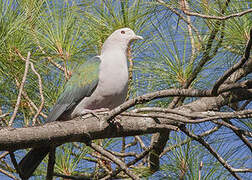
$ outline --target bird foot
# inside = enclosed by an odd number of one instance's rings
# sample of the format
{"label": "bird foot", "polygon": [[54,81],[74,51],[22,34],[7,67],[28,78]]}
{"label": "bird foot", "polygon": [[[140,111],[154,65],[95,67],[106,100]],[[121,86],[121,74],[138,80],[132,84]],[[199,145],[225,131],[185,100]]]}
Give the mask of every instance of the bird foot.
{"label": "bird foot", "polygon": [[101,112],[105,113],[110,110],[107,108],[99,108],[101,109],[90,110],[86,110],[85,108],[85,112],[84,110],[85,114],[91,114],[95,117],[100,121],[101,121],[101,118],[96,114],[99,113],[103,113]]}
{"label": "bird foot", "polygon": [[101,120],[101,119],[97,114],[97,113],[101,113],[103,112],[104,114],[108,111],[110,110],[106,108],[102,108],[100,109],[91,110],[89,109],[85,109],[82,111],[78,113],[77,113],[73,116],[70,118],[74,118],[80,116],[84,116],[90,114],[95,117],[99,120]]}
{"label": "bird foot", "polygon": [[109,108],[101,108],[100,109],[90,110],[93,112],[97,112],[95,113],[100,112],[106,112],[110,110]]}

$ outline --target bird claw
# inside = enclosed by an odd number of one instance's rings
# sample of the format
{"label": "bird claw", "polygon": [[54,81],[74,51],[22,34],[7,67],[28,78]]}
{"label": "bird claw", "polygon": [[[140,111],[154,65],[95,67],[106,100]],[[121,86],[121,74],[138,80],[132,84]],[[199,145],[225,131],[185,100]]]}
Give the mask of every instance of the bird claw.
{"label": "bird claw", "polygon": [[100,121],[101,121],[101,119],[97,114],[97,113],[101,113],[101,112],[105,113],[110,110],[107,108],[100,108],[102,109],[91,110],[89,113],[93,115],[95,117]]}
{"label": "bird claw", "polygon": [[90,114],[95,117],[100,121],[101,121],[101,119],[98,115],[97,113],[103,113],[101,112],[105,113],[110,109],[104,108],[100,108],[102,109],[98,109],[92,110],[86,109],[77,115],[75,116],[80,116],[81,114],[81,116],[85,115]]}
{"label": "bird claw", "polygon": [[94,112],[90,111],[92,112],[88,112],[91,114],[95,117],[100,121],[101,120],[99,116]]}

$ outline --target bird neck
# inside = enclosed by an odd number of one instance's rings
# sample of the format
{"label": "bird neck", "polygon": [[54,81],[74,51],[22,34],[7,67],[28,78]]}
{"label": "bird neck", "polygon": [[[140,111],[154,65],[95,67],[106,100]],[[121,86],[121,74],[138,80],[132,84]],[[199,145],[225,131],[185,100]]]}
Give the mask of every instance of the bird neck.
{"label": "bird neck", "polygon": [[126,73],[126,71],[128,71],[127,59],[126,50],[121,48],[115,47],[111,48],[110,48],[103,52],[100,57],[101,57],[101,66],[106,67],[111,70],[111,67],[115,67],[113,69],[113,71],[121,71],[121,69],[124,69]]}
{"label": "bird neck", "polygon": [[106,47],[102,49],[101,54],[100,56],[103,57],[107,57],[102,59],[107,59],[111,61],[113,59],[121,59],[119,60],[124,59],[122,60],[127,59],[127,47],[117,46],[119,45],[115,46],[117,45],[112,45],[108,48]]}
{"label": "bird neck", "polygon": [[114,51],[123,52],[126,56],[126,51],[128,47],[129,42],[123,41],[116,41],[113,39],[107,39],[104,43],[101,50],[101,55],[109,51],[109,52]]}

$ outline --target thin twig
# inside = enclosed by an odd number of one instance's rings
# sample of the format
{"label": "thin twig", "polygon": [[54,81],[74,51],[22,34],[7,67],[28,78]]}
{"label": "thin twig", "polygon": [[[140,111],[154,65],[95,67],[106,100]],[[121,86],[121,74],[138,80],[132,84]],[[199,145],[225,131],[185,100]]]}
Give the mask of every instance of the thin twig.
{"label": "thin twig", "polygon": [[215,94],[217,94],[218,88],[219,88],[221,84],[223,84],[226,79],[233,73],[243,65],[249,58],[250,53],[252,44],[252,27],[250,30],[250,37],[247,43],[245,50],[244,55],[239,61],[239,62],[232,67],[227,71],[224,74],[224,75],[219,78],[214,85],[212,89],[212,93]]}
{"label": "thin twig", "polygon": [[[172,114],[179,115],[190,118],[199,118],[208,117],[208,113],[202,112],[189,112],[181,110],[175,109],[164,108],[156,107],[141,107],[143,108],[134,109],[130,112],[135,113],[142,113],[142,112],[146,113],[150,112],[161,113],[168,113]],[[127,114],[127,113],[125,114],[129,115],[131,114]],[[121,114],[124,115],[125,113]]]}
{"label": "thin twig", "polygon": [[169,97],[179,96],[184,97],[212,97],[211,92],[207,90],[186,89],[185,89],[170,89],[166,90],[162,90],[157,92],[150,93],[134,98],[127,101],[126,102],[110,111],[106,119],[108,121],[112,120],[114,117],[128,109],[133,106],[139,104],[145,103],[158,98]]}
{"label": "thin twig", "polygon": [[9,154],[9,151],[6,151],[4,152],[0,155],[0,160]]}
{"label": "thin twig", "polygon": [[184,8],[181,8],[181,9],[184,13],[185,14],[189,16],[193,16],[200,17],[206,19],[221,20],[225,20],[236,17],[239,17],[252,12],[252,8],[246,10],[241,12],[232,14],[225,16],[213,16],[201,14],[199,13],[191,12]]}
{"label": "thin twig", "polygon": [[[41,99],[41,104],[39,108],[37,108],[37,107],[30,99],[24,91],[22,93],[23,96],[27,99],[37,112],[33,118],[32,123],[32,125],[35,125],[35,122],[37,118],[40,114],[42,115],[43,113],[41,112],[43,108],[44,104],[43,88],[42,87],[42,79],[39,73],[36,71],[32,62],[30,62],[31,68],[34,73],[38,78],[38,82],[40,95]],[[16,51],[20,58],[24,61],[25,61],[25,58],[23,57],[18,49],[16,49]],[[44,114],[43,117],[45,117]]]}
{"label": "thin twig", "polygon": [[[153,150],[153,145],[152,145],[150,146],[146,149],[146,150],[139,154],[137,156],[134,160],[131,161],[126,164],[128,168],[129,167],[133,165],[142,159],[149,154],[150,151]],[[114,170],[112,173],[112,174],[106,176],[101,178],[101,180],[104,180],[111,179],[111,177],[115,177],[116,175],[122,171],[122,168],[121,168]]]}
{"label": "thin twig", "polygon": [[135,138],[134,141],[126,145],[125,148],[126,149],[132,146],[135,146],[137,144],[137,140]]}
{"label": "thin twig", "polygon": [[[189,37],[191,42],[191,54],[190,61],[189,61],[192,65],[193,61],[193,60],[195,56],[195,51],[196,53],[195,48],[196,50],[195,45],[194,37],[192,31],[192,25],[190,16],[186,16],[186,18],[188,22],[187,26],[188,30]],[[187,0],[184,0],[184,6],[188,11],[189,7]]]}
{"label": "thin twig", "polygon": [[141,136],[135,136],[135,138],[139,143],[142,149],[145,150],[146,150],[146,147],[144,143],[140,137]]}
{"label": "thin twig", "polygon": [[71,73],[68,71],[67,66],[66,60],[62,57],[64,56],[61,56],[64,62],[64,70],[65,80],[68,81],[71,76]]}
{"label": "thin twig", "polygon": [[[228,84],[229,83],[225,84],[224,84],[220,87],[219,88],[217,91],[217,94],[219,94],[233,90],[246,89],[251,89],[252,87],[252,79],[247,79],[249,80],[245,80],[241,82],[232,83]],[[215,93],[214,91],[213,93]]]}
{"label": "thin twig", "polygon": [[126,100],[128,100],[130,96],[130,91],[132,87],[133,83],[133,62],[131,50],[130,46],[128,46],[127,51],[127,56],[129,63],[129,69],[128,67],[129,74],[128,87],[129,91],[128,89]]}
{"label": "thin twig", "polygon": [[201,172],[203,165],[203,161],[200,162],[200,163],[198,176],[198,180],[201,180]]}
{"label": "thin twig", "polygon": [[96,144],[91,142],[90,144],[86,144],[88,145],[93,149],[98,152],[104,156],[105,156],[115,163],[130,177],[135,180],[141,179],[136,175],[134,174],[130,171],[129,171],[127,166],[124,162],[117,158],[112,154],[104,149],[100,146],[96,145]]}
{"label": "thin twig", "polygon": [[70,180],[68,179],[77,180],[88,180],[92,179],[92,175],[87,173],[85,174],[83,173],[79,176],[73,176],[67,175],[56,173],[52,174],[57,177],[60,177],[64,179],[65,180]]}
{"label": "thin twig", "polygon": [[243,106],[239,107],[239,110],[244,110],[246,107],[251,101],[252,100],[247,100],[241,105]]}
{"label": "thin twig", "polygon": [[[160,158],[161,157],[167,153],[168,152],[176,148],[186,144],[190,142],[192,139],[189,138],[183,141],[173,145],[165,148],[164,151],[160,154]],[[204,132],[199,135],[197,135],[201,137],[208,136],[210,134],[211,134],[217,131],[221,126],[222,125],[218,125],[213,128],[209,130]]]}
{"label": "thin twig", "polygon": [[181,131],[185,133],[188,136],[199,142],[201,144],[218,160],[233,176],[234,177],[239,180],[241,180],[240,176],[238,175],[234,172],[232,167],[213,149],[210,144],[207,143],[203,138],[199,136],[194,134],[191,132],[190,132],[184,125],[179,127]]}
{"label": "thin twig", "polygon": [[21,97],[24,86],[26,80],[27,72],[28,74],[29,64],[30,56],[30,52],[28,52],[26,60],[25,69],[23,77],[19,90],[17,101],[12,115],[9,122],[9,126],[12,126],[13,123],[15,118],[18,111],[21,100]]}
{"label": "thin twig", "polygon": [[[122,137],[122,142],[121,149],[121,153],[124,154],[126,149],[126,137]],[[122,161],[124,161],[124,159],[122,156]]]}
{"label": "thin twig", "polygon": [[111,161],[106,157],[103,156],[99,153],[95,152],[90,154],[92,155],[92,156],[98,159],[96,161],[102,160],[103,161]]}
{"label": "thin twig", "polygon": [[233,172],[242,173],[246,173],[250,172],[251,173],[252,172],[252,168],[245,168],[241,169],[237,168],[232,168]]}
{"label": "thin twig", "polygon": [[213,121],[217,124],[223,125],[231,129],[243,142],[250,150],[252,153],[252,143],[245,137],[244,132],[244,131],[240,129],[235,126],[230,122],[229,123],[225,121]]}
{"label": "thin twig", "polygon": [[103,162],[101,159],[98,159],[97,162],[99,166],[98,168],[100,168],[97,170],[101,170],[99,169],[103,168],[107,174],[111,174],[112,172],[111,167],[108,167],[106,162],[111,162],[109,161],[104,160],[106,161],[103,160]]}
{"label": "thin twig", "polygon": [[[25,90],[22,91],[22,95],[28,102],[28,104],[32,113],[34,113],[34,109],[33,111],[34,108],[37,112],[38,110],[38,108],[32,100],[30,99]],[[47,115],[42,112],[40,112],[40,115],[45,118],[47,118]],[[20,84],[16,78],[15,78],[17,86],[20,87]]]}
{"label": "thin twig", "polygon": [[163,118],[168,119],[172,121],[186,123],[199,123],[216,120],[222,118],[230,119],[232,118],[243,119],[252,117],[252,110],[242,110],[244,111],[226,112],[217,112],[213,111],[205,112],[200,113],[200,112],[191,113],[191,117],[196,118],[202,118],[200,119],[188,119],[187,117],[188,113],[182,113],[184,112],[179,113],[179,112],[175,114],[175,112],[173,115],[169,114],[161,113],[155,113],[141,114],[137,113],[125,112],[120,115],[124,116],[143,117],[159,118]]}
{"label": "thin twig", "polygon": [[197,38],[203,48],[203,42],[201,37],[197,29],[182,15],[176,10],[174,10],[176,9],[172,7],[167,4],[162,0],[157,0],[157,2],[166,7],[172,11],[174,13],[186,23],[191,27],[196,34]]}
{"label": "thin twig", "polygon": [[137,154],[134,152],[126,152],[128,153],[124,152],[125,153],[113,151],[109,151],[110,153],[116,156],[121,157],[127,157],[131,156],[136,157]]}
{"label": "thin twig", "polygon": [[239,129],[239,128],[228,123],[224,121],[212,121],[216,124],[217,124],[225,126],[228,128],[233,129],[236,131],[240,132],[240,133],[244,134],[244,135],[252,138],[252,132],[243,130],[244,129]]}
{"label": "thin twig", "polygon": [[[27,103],[28,108],[29,107],[31,115],[32,114],[34,114],[34,109],[30,103],[29,100]],[[24,90],[23,88],[22,95],[25,99],[26,100],[28,100],[24,95],[25,95],[29,98],[27,95],[26,90],[25,92],[25,88]],[[19,88],[20,88],[20,84],[17,78],[15,77],[16,86]]]}
{"label": "thin twig", "polygon": [[38,79],[39,90],[40,94],[41,102],[40,106],[37,111],[37,112],[33,118],[32,123],[32,125],[35,125],[37,117],[38,117],[42,110],[44,105],[44,98],[43,94],[42,81],[40,74],[36,71],[32,62],[30,62],[31,68],[33,72],[37,75]]}
{"label": "thin twig", "polygon": [[0,117],[1,118],[3,118],[9,115],[11,113],[3,113],[5,114],[1,114]]}
{"label": "thin twig", "polygon": [[[216,50],[217,46],[215,49],[214,53],[210,55],[210,52],[212,48],[215,37],[216,39],[217,34],[219,31],[219,26],[221,25],[221,21],[217,21],[214,27],[215,27],[210,33],[205,47],[204,48],[204,52],[201,59],[197,65],[192,72],[190,76],[187,80],[183,86],[183,88],[189,88],[192,83],[196,78],[201,71],[203,67],[209,60],[215,56],[217,52]],[[176,107],[179,102],[184,102],[182,101],[186,98],[184,97],[175,97],[169,105],[169,108],[173,108]],[[225,6],[226,7],[222,8],[221,13],[224,14],[225,10],[228,6],[230,2],[230,0],[226,0]]]}
{"label": "thin twig", "polygon": [[15,180],[21,180],[7,171],[4,170],[0,168],[0,173],[4,174],[9,177]]}

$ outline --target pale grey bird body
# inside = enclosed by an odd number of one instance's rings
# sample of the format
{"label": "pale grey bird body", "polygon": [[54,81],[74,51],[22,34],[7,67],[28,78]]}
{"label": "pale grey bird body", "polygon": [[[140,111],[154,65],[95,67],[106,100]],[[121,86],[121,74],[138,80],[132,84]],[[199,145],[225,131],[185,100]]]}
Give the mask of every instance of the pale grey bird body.
{"label": "pale grey bird body", "polygon": [[[127,94],[128,86],[127,48],[132,40],[142,39],[142,37],[136,35],[130,28],[123,28],[115,31],[111,34],[103,44],[100,56],[96,56],[83,64],[74,72],[69,80],[66,84],[63,92],[59,97],[56,103],[49,114],[46,121],[50,122],[58,120],[63,120],[71,118],[81,114],[86,111],[86,112],[103,108],[112,109],[123,103]],[[30,177],[37,167],[48,153],[50,148],[49,146],[45,147],[33,148],[21,161],[19,164],[20,170],[20,175],[23,179],[27,179]]]}
{"label": "pale grey bird body", "polygon": [[95,90],[91,96],[83,99],[76,107],[73,111],[71,115],[74,116],[82,113],[83,109],[89,109],[93,110],[102,108],[106,108],[111,109],[123,103],[127,94],[128,88],[128,76],[127,57],[125,49],[115,45],[115,46],[110,47],[111,49],[101,52],[100,60],[101,59],[99,75],[99,81],[97,86]]}

